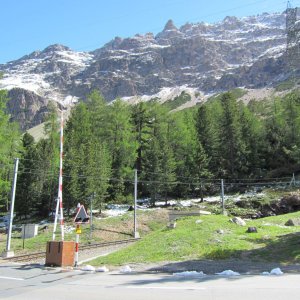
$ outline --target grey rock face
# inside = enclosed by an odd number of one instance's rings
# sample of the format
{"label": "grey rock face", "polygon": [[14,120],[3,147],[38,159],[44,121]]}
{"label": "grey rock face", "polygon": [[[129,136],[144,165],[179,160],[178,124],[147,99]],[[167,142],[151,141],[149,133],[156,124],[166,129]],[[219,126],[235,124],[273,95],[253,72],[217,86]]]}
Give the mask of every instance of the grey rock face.
{"label": "grey rock face", "polygon": [[285,18],[283,14],[264,14],[260,16],[240,19],[233,17],[226,17],[223,22],[215,24],[187,24],[178,29],[170,19],[167,23],[163,31],[155,36],[151,34],[141,35],[126,39],[117,38],[100,49],[93,52],[95,56],[94,62],[78,75],[86,85],[101,90],[106,99],[111,100],[117,96],[129,96],[158,93],[162,87],[172,87],[185,85],[196,88],[205,93],[224,90],[241,86],[254,88],[270,84],[278,79],[279,75],[285,72],[284,61],[281,57],[285,50]]}
{"label": "grey rock face", "polygon": [[[4,77],[0,82],[0,89],[22,88],[9,94],[15,98],[10,106],[11,112],[15,119],[22,122],[22,129],[32,125],[33,120],[41,120],[39,116],[20,115],[21,108],[17,109],[16,105],[23,101],[31,103],[33,97],[31,93],[35,93],[38,103],[45,102],[52,100],[65,103],[66,97],[77,99],[84,99],[87,93],[95,89],[100,90],[104,97],[109,101],[119,97],[150,95],[157,93],[163,88],[186,86],[205,93],[214,93],[242,86],[252,88],[261,87],[275,83],[288,77],[288,72],[284,56],[286,39],[285,34],[285,15],[277,13],[243,18],[227,17],[221,22],[214,24],[199,23],[195,24],[188,23],[178,29],[170,19],[162,31],[155,36],[151,33],[140,35],[125,39],[117,37],[102,47],[90,53],[76,52],[62,45],[52,45],[41,51],[36,51],[15,61],[0,66],[0,71],[4,72]],[[33,115],[40,112],[32,110]],[[24,90],[31,91],[26,94]]]}
{"label": "grey rock face", "polygon": [[287,226],[300,226],[300,219],[298,218],[291,218],[293,219],[289,219],[285,224]]}
{"label": "grey rock face", "polygon": [[8,110],[13,112],[12,121],[17,121],[20,125],[20,129],[24,130],[36,125],[40,124],[42,122],[47,111],[48,100],[42,97],[38,96],[34,93],[26,90],[20,89],[13,89],[9,91],[8,95],[11,100],[8,103]]}

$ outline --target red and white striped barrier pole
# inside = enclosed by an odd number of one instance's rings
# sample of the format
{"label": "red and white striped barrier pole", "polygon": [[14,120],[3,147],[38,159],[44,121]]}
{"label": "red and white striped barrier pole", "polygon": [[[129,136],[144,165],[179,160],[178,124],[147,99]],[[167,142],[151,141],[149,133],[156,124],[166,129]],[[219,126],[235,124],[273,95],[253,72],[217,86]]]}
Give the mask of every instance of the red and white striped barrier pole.
{"label": "red and white striped barrier pole", "polygon": [[55,217],[53,231],[53,238],[52,236],[53,241],[55,240],[56,230],[57,225],[58,213],[60,216],[60,220],[61,232],[62,242],[64,239],[64,227],[63,210],[62,199],[63,179],[62,180],[63,172],[63,113],[61,110],[61,114],[60,135],[60,153],[59,178],[58,195],[57,199]]}
{"label": "red and white striped barrier pole", "polygon": [[[79,224],[77,224],[76,227],[76,234],[75,245],[75,249],[74,266],[77,267],[78,265],[78,258],[79,254],[78,256],[79,248],[79,236],[81,233],[81,229]],[[79,202],[77,205],[77,214],[81,206]]]}
{"label": "red and white striped barrier pole", "polygon": [[78,265],[78,260],[79,254],[78,256],[79,246],[79,235],[81,232],[80,225],[77,225],[76,229],[76,233],[75,248],[75,261],[74,266],[77,267]]}
{"label": "red and white striped barrier pole", "polygon": [[59,184],[59,190],[58,192],[59,196],[58,196],[60,203],[59,201],[60,209],[60,218],[61,234],[62,242],[64,239],[64,225],[63,210],[62,197],[63,179],[63,111],[61,111],[61,117],[60,136],[60,165]]}

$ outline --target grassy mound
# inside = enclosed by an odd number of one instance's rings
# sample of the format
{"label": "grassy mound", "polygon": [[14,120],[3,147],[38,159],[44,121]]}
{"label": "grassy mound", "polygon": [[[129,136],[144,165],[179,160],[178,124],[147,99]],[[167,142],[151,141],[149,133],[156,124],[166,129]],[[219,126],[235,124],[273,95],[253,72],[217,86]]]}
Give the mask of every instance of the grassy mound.
{"label": "grassy mound", "polygon": [[[275,261],[286,263],[300,262],[300,235],[298,227],[290,227],[284,225],[289,218],[300,218],[300,211],[296,213],[247,221],[247,226],[243,227],[230,222],[230,217],[219,215],[212,215],[197,217],[189,217],[179,220],[175,229],[164,228],[150,233],[137,243],[119,251],[89,262],[94,265],[99,265],[103,264],[116,265],[127,263],[138,263],[168,261],[177,261],[197,259],[213,259],[246,258],[267,261]],[[258,233],[247,233],[247,227],[256,226]]]}

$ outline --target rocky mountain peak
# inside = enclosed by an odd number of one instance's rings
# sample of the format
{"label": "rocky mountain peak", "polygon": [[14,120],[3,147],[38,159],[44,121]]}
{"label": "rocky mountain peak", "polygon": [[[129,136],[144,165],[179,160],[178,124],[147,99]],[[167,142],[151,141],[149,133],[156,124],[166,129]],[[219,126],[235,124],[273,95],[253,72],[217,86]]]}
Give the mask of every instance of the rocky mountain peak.
{"label": "rocky mountain peak", "polygon": [[232,23],[230,24],[238,22],[239,20],[237,17],[233,16],[226,16],[223,21],[223,23]]}
{"label": "rocky mountain peak", "polygon": [[[41,51],[37,51],[20,59],[0,66],[0,72],[4,72],[4,77],[0,81],[0,88],[10,90],[17,88],[28,90],[44,99],[52,99],[58,102],[70,103],[79,98],[84,99],[86,95],[94,89],[99,90],[108,101],[112,100],[118,97],[140,97],[153,95],[179,87],[190,88],[204,95],[239,87],[253,88],[269,86],[287,78],[288,74],[286,67],[284,55],[286,48],[285,14],[275,13],[241,18],[227,17],[221,22],[212,24],[202,23],[187,23],[178,29],[172,20],[168,21],[163,30],[154,37],[152,33],[140,34],[127,38],[117,37],[100,48],[88,53],[73,51],[67,47],[58,44],[52,45]],[[19,89],[12,96],[18,99],[23,106],[25,99],[34,99],[32,94],[23,92]],[[17,104],[11,109],[15,110]],[[17,118],[24,120],[23,116]],[[22,128],[30,125],[26,124]]]}
{"label": "rocky mountain peak", "polygon": [[163,30],[164,32],[166,31],[170,31],[174,30],[176,31],[178,30],[176,26],[174,24],[173,20],[169,19],[171,20],[168,20]]}
{"label": "rocky mountain peak", "polygon": [[40,51],[35,51],[28,55],[26,55],[19,59],[18,61],[22,61],[30,59],[39,59],[47,56],[50,54],[54,54],[61,51],[72,51],[71,49],[63,45],[59,44],[55,44],[47,47],[44,50]]}
{"label": "rocky mountain peak", "polygon": [[123,40],[123,38],[116,36],[118,37],[116,37],[112,40],[105,44],[103,47],[96,50],[92,52],[92,53],[96,54],[102,50],[111,50],[118,49],[120,46]]}
{"label": "rocky mountain peak", "polygon": [[168,44],[170,39],[172,39],[180,37],[183,35],[174,24],[173,20],[169,20],[166,24],[162,32],[158,33],[155,38],[157,39],[159,43],[164,44]]}
{"label": "rocky mountain peak", "polygon": [[70,51],[72,50],[68,47],[60,44],[55,44],[51,45],[45,48],[42,52],[45,53],[61,51]]}

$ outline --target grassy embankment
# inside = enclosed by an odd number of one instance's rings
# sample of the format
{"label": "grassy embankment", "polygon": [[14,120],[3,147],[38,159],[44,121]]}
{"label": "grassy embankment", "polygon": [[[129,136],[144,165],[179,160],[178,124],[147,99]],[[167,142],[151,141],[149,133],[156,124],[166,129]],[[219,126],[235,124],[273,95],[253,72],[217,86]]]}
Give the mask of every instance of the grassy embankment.
{"label": "grassy embankment", "polygon": [[[82,233],[80,236],[80,243],[83,244],[105,242],[133,238],[133,212],[128,212],[124,215],[118,217],[101,219],[93,218],[93,227],[92,236],[90,233],[90,224],[81,225]],[[20,255],[24,253],[32,252],[45,251],[47,241],[52,241],[53,224],[50,223],[47,230],[39,230],[38,236],[23,240],[21,237],[21,232],[15,231],[12,233],[11,248],[15,253],[16,255]],[[148,233],[163,227],[167,222],[167,212],[164,210],[150,210],[146,212],[144,211],[138,211],[138,221],[139,231],[143,237]],[[70,233],[65,233],[65,241],[75,240],[75,236],[74,223],[72,222],[72,218],[68,219],[66,217],[65,224],[65,228],[74,228],[68,232]],[[6,248],[6,235],[2,233],[0,236],[0,254]],[[60,227],[58,224],[57,229],[56,240],[61,240]],[[46,225],[40,225],[39,228],[42,228]],[[35,223],[32,220],[31,223]]]}
{"label": "grassy embankment", "polygon": [[[299,227],[289,227],[284,225],[289,218],[300,218],[300,212],[248,221],[246,227],[241,227],[230,222],[231,217],[219,215],[214,215],[186,218],[179,220],[175,229],[168,229],[166,225],[168,220],[168,210],[164,209],[138,211],[138,229],[142,237],[137,243],[110,255],[95,260],[90,263],[96,265],[106,264],[115,265],[127,263],[170,261],[197,259],[247,258],[257,260],[276,261],[289,263],[300,262],[300,238]],[[89,225],[82,226],[83,230],[79,240],[82,244],[126,239],[132,237],[133,225],[133,212],[127,212],[125,215],[113,218],[101,219],[94,219],[94,229],[91,237]],[[40,231],[38,236],[24,241],[24,251],[20,232],[13,232],[11,249],[18,255],[26,252],[45,251],[47,241],[52,240],[52,225],[49,225],[48,231]],[[254,212],[252,208],[241,209],[235,206],[227,199],[226,206],[230,214],[249,216]],[[262,205],[280,198],[284,193],[267,193],[263,196],[252,196]],[[219,204],[210,204],[206,202],[200,205],[216,213],[220,211]],[[6,242],[5,235],[0,235],[0,251],[4,251]],[[259,233],[246,233],[247,226],[256,226]],[[75,231],[65,235],[65,240],[75,240]],[[247,197],[246,201],[251,203],[252,198]],[[67,224],[74,225],[71,218]],[[221,228],[224,233],[217,233]],[[57,241],[60,235],[58,230]]]}
{"label": "grassy embankment", "polygon": [[[127,248],[89,262],[93,265],[99,265],[103,264],[116,265],[127,263],[138,263],[168,261],[178,261],[196,259],[213,259],[244,258],[267,261],[276,261],[284,263],[289,263],[300,262],[300,238],[299,227],[292,227],[284,226],[285,222],[290,218],[300,217],[300,212],[248,221],[247,226],[243,227],[230,222],[230,217],[219,215],[212,215],[197,217],[189,217],[178,221],[176,229],[169,229],[165,227],[151,233],[135,244]],[[258,233],[246,233],[248,225],[257,227]],[[217,233],[221,228],[224,233]]]}

